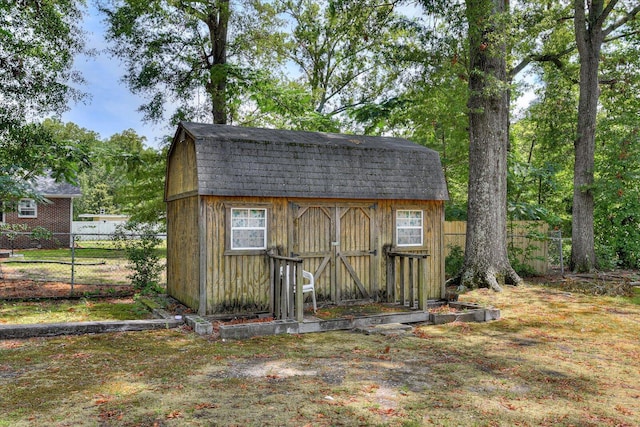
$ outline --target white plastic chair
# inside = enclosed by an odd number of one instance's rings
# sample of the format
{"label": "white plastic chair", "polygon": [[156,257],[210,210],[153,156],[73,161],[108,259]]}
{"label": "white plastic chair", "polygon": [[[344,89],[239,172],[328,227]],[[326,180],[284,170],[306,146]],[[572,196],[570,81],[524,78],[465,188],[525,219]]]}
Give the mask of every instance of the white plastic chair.
{"label": "white plastic chair", "polygon": [[[315,281],[314,277],[312,273],[305,270],[303,270],[303,280],[306,280],[306,282],[303,282],[302,290],[303,294],[311,292],[314,313],[316,313],[317,309],[315,289]],[[293,290],[295,294],[296,289],[295,282],[295,274],[293,277],[292,283],[294,283]],[[288,281],[289,272],[289,268],[287,265],[287,275],[284,279]],[[280,274],[283,275],[283,266],[280,269]]]}
{"label": "white plastic chair", "polygon": [[[315,290],[315,280],[313,274],[310,272],[303,270],[303,279],[307,279],[309,281],[306,283],[303,282],[302,292],[305,293],[311,292],[314,312],[315,314],[317,311],[316,299]],[[294,290],[295,292],[295,287]]]}

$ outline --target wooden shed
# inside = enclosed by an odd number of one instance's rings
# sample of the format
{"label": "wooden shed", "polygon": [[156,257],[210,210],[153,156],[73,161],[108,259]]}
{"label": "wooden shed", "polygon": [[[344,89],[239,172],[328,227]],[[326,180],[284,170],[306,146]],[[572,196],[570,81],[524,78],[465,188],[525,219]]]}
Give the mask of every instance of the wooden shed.
{"label": "wooden shed", "polygon": [[[273,310],[273,269],[269,254],[296,258],[305,270],[314,274],[317,301],[338,304],[354,300],[414,300],[413,287],[405,292],[405,278],[412,287],[419,282],[423,288],[415,291],[424,299],[441,299],[445,280],[443,250],[444,203],[448,195],[439,155],[434,151],[405,139],[251,128],[192,123],[180,123],[168,153],[165,195],[167,207],[167,292],[202,315],[226,312],[257,312]],[[403,267],[402,256],[424,260],[421,268]]]}

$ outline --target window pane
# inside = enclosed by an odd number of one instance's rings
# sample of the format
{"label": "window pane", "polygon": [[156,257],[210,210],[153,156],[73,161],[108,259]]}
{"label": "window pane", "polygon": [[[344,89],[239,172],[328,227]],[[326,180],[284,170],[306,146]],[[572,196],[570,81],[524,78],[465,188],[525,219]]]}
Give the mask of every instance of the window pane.
{"label": "window pane", "polygon": [[37,213],[37,209],[35,201],[31,199],[24,199],[19,202],[18,209],[18,213],[19,217],[36,217]]}
{"label": "window pane", "polygon": [[423,212],[420,210],[400,210],[396,212],[396,242],[398,246],[423,246]]}
{"label": "window pane", "polygon": [[264,248],[265,236],[265,230],[234,230],[232,234],[232,249],[243,249]]}
{"label": "window pane", "polygon": [[241,227],[245,227],[249,224],[247,224],[247,220],[242,218],[233,218],[232,221],[232,227],[234,228]]}
{"label": "window pane", "polygon": [[260,228],[264,227],[264,219],[252,219],[254,218],[246,220],[246,224],[245,226],[253,228]]}
{"label": "window pane", "polygon": [[266,209],[231,208],[231,249],[262,249],[266,248]]}
{"label": "window pane", "polygon": [[398,245],[402,246],[403,245],[422,245],[422,229],[398,229]]}

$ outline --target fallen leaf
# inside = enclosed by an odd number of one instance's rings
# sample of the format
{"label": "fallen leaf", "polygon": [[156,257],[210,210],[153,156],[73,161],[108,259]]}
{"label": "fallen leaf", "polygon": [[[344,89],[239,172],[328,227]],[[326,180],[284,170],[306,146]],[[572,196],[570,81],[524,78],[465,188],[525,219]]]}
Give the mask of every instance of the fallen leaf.
{"label": "fallen leaf", "polygon": [[620,413],[624,415],[630,416],[634,415],[633,411],[620,405],[616,405],[614,408]]}
{"label": "fallen leaf", "polygon": [[211,403],[200,403],[195,405],[195,409],[198,410],[204,409],[207,408],[216,408],[219,406]]}
{"label": "fallen leaf", "polygon": [[176,410],[166,415],[166,418],[169,419],[174,419],[179,418],[183,415],[182,414],[181,412]]}

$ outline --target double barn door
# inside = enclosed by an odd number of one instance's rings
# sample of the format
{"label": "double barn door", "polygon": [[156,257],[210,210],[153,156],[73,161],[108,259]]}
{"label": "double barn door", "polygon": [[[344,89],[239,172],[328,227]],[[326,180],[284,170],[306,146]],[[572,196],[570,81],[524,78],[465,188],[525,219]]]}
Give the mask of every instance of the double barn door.
{"label": "double barn door", "polygon": [[293,204],[293,255],[304,259],[303,268],[313,273],[316,285],[316,293],[319,299],[339,303],[343,301],[375,299],[378,292],[377,267],[378,258],[377,245],[377,228],[374,213],[376,205],[350,205],[346,206],[336,205],[301,205]]}

